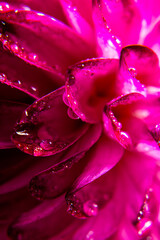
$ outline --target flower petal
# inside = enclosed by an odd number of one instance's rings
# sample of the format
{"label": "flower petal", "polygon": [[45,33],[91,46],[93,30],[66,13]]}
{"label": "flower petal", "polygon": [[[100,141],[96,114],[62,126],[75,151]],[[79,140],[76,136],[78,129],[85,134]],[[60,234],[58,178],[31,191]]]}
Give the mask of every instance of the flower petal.
{"label": "flower petal", "polygon": [[[71,186],[73,182],[82,171],[84,167],[86,164],[86,159],[82,157],[84,157],[85,153],[98,139],[100,135],[101,131],[101,126],[99,125],[91,125],[86,134],[79,139],[72,147],[71,152],[76,152],[75,153],[72,157],[70,152],[68,152],[70,156],[68,159],[67,157],[67,152],[65,157],[64,155],[64,161],[45,171],[35,176],[30,182],[30,188],[31,194],[35,197],[39,199],[43,199],[54,198],[68,190],[70,186]],[[76,149],[77,144],[78,146],[78,152],[73,149]],[[65,178],[65,183],[64,181]]]}
{"label": "flower petal", "polygon": [[[113,35],[116,35],[122,42],[122,46],[128,45],[130,44],[137,43],[137,42],[139,38],[139,34],[141,26],[141,17],[139,13],[139,11],[136,5],[136,2],[132,0],[127,2],[120,0],[122,1],[116,1],[100,0],[96,0],[93,2],[97,2],[97,8],[101,11],[101,15],[103,19],[107,22],[107,24],[111,30]],[[106,32],[108,31],[106,28]],[[123,34],[126,33],[128,34]]]}
{"label": "flower petal", "polygon": [[[77,9],[77,4],[72,3],[75,1],[61,0],[61,3],[63,7],[65,13],[68,20],[68,21],[72,27],[76,30],[78,34],[80,34],[82,38],[91,44],[89,45],[95,45],[94,38],[93,30],[91,26],[85,18],[80,14],[79,9],[79,5]],[[91,13],[90,9],[91,7],[91,1],[85,1],[85,6],[87,9],[87,13]],[[90,14],[90,16],[90,22],[92,19]],[[81,3],[82,5],[84,4],[82,3]],[[86,5],[87,3],[87,7]]]}
{"label": "flower petal", "polygon": [[99,57],[114,58],[119,58],[120,53],[121,49],[121,41],[115,36],[113,34],[111,30],[107,24],[107,20],[103,17],[101,11],[96,2],[97,1],[92,1],[96,3],[93,4],[93,19],[97,41],[97,52]]}
{"label": "flower petal", "polygon": [[[33,98],[37,99],[45,95],[51,91],[52,91],[63,84],[64,78],[56,74],[48,72],[29,64],[26,64],[24,61],[7,51],[1,46],[0,47],[0,52],[1,56],[0,61],[0,79],[2,91],[1,96],[5,97],[10,98],[10,96],[2,96],[5,95],[11,95],[13,99],[13,100],[21,94],[22,96],[20,96],[26,99],[28,99],[27,95],[28,94]],[[18,91],[14,90],[14,88],[15,88],[26,93],[27,93],[26,95],[24,95]],[[13,88],[12,90],[9,90],[9,88],[10,87],[6,88],[1,84],[7,85]],[[5,92],[6,91],[4,95],[3,88]],[[20,101],[21,99],[22,98],[18,99]]]}
{"label": "flower petal", "polygon": [[68,73],[66,85],[66,94],[71,108],[82,120],[90,123],[94,123],[100,121],[102,117],[102,113],[106,102],[112,98],[115,94],[114,83],[115,82],[118,70],[118,59],[90,59],[92,60],[87,60],[79,63],[69,68]]}
{"label": "flower petal", "polygon": [[12,132],[14,127],[16,123],[19,119],[22,113],[28,105],[27,104],[23,104],[16,102],[2,101],[1,99],[0,104],[0,110],[1,114],[0,121],[0,133],[1,131],[0,138],[0,149],[9,148],[14,148],[15,146],[11,140],[11,136],[13,132]]}
{"label": "flower petal", "polygon": [[98,178],[107,172],[111,169],[118,163],[122,156],[124,151],[122,147],[114,141],[113,141],[105,136],[101,136],[99,140],[90,151],[86,156],[86,166],[79,178],[76,180],[72,187],[71,192],[75,192],[79,189]]}
{"label": "flower petal", "polygon": [[159,45],[160,38],[159,34],[160,22],[160,17],[156,19],[153,23],[148,30],[148,32],[146,29],[146,35],[143,41],[143,44],[151,48],[157,55],[159,59],[159,64],[160,62],[160,43]]}
{"label": "flower petal", "polygon": [[[39,157],[35,158],[16,149],[4,151],[5,150],[1,150],[2,163],[1,168],[1,182],[4,182],[0,186],[0,194],[5,194],[3,193],[14,191],[25,186],[29,183],[30,179],[34,176],[45,170],[65,162],[68,159],[74,158],[74,156],[79,155],[86,151],[91,145],[95,143],[100,136],[101,132],[101,125],[96,125],[89,128],[85,135],[83,135],[80,139],[67,149],[53,156],[42,158]],[[8,166],[10,170],[7,171]],[[12,169],[13,169],[14,167],[14,173]]]}
{"label": "flower petal", "polygon": [[[72,196],[69,192],[66,197],[68,204],[71,204],[68,210],[70,212],[77,217],[81,217],[82,218],[87,217],[91,217],[76,233],[73,239],[78,239],[76,240],[85,239],[89,234],[96,239],[106,239],[117,229],[119,225],[123,215],[124,203],[124,195],[122,195],[122,188],[123,176],[119,168],[114,168],[101,177],[95,181],[87,185],[76,192]],[[121,179],[121,181],[118,180]]]}
{"label": "flower petal", "polygon": [[67,67],[75,62],[85,58],[93,56],[94,50],[90,45],[86,43],[70,28],[54,18],[48,16],[44,14],[29,10],[19,9],[15,9],[10,11],[1,13],[0,18],[2,22],[2,29],[1,40],[3,45],[13,53],[20,58],[29,63],[36,66],[47,70],[54,73],[65,73]]}
{"label": "flower petal", "polygon": [[49,94],[37,101],[27,108],[16,127],[12,138],[17,147],[23,151],[29,154],[36,156],[46,156],[55,154],[62,151],[67,148],[80,138],[88,129],[88,124],[83,123],[79,120],[73,120],[67,116],[67,106],[63,103],[62,96],[64,92],[64,88],[61,88]]}
{"label": "flower petal", "polygon": [[[123,48],[121,52],[120,63],[120,71],[121,77],[120,79],[121,89],[125,88],[124,89],[123,91],[127,90],[127,88],[130,88],[130,91],[134,91],[131,89],[136,88],[140,91],[143,91],[143,86],[141,85],[150,86],[158,86],[160,81],[159,78],[159,71],[158,58],[156,54],[150,49],[144,46],[138,45],[133,45]],[[131,82],[135,83],[134,86]]]}
{"label": "flower petal", "polygon": [[62,7],[61,6],[59,0],[54,0],[54,5],[50,0],[46,0],[44,5],[44,3],[43,0],[9,0],[6,2],[1,2],[1,9],[5,10],[6,8],[6,11],[13,9],[18,9],[18,8],[26,10],[25,9],[31,10],[30,9],[37,11],[42,13],[42,12],[51,16],[52,16],[65,23],[67,23],[67,21],[63,13]]}
{"label": "flower petal", "polygon": [[[75,225],[77,228],[80,223],[78,220],[72,218],[66,213],[65,209],[65,205],[64,196],[62,196],[58,198],[58,199],[45,201],[38,206],[27,212],[22,214],[19,218],[14,221],[9,228],[8,232],[10,237],[13,239],[18,239],[18,237],[21,237],[21,239],[33,239],[37,240],[48,239],[55,236],[59,235],[62,231],[71,225],[72,225],[74,231]],[[58,236],[56,239],[60,239]]]}
{"label": "flower petal", "polygon": [[[145,98],[142,94],[134,92],[129,94],[123,95],[117,98],[112,100],[111,102],[107,103],[104,109],[103,119],[105,132],[111,137],[119,142],[124,148],[128,149],[132,149],[135,143],[132,138],[134,138],[134,134],[130,136],[128,133],[133,133],[131,126],[127,123],[133,118],[132,114],[132,110],[135,103],[141,101]],[[143,130],[139,133],[145,132],[143,128]],[[118,119],[117,120],[116,115],[118,115]],[[137,122],[135,120],[135,127]],[[113,110],[112,111],[113,108],[117,108]],[[132,104],[134,105],[132,107],[131,103]],[[142,125],[144,129],[143,123],[142,124]],[[134,120],[132,123],[134,124]]]}
{"label": "flower petal", "polygon": [[[8,240],[7,231],[8,225],[16,218],[25,211],[28,211],[32,208],[37,204],[37,201],[30,196],[28,192],[27,188],[23,188],[25,189],[20,189],[20,190],[15,192],[6,194],[0,197],[0,207],[1,211],[0,218],[1,216],[0,229],[0,238],[4,240]],[[4,231],[5,229],[5,233]]]}

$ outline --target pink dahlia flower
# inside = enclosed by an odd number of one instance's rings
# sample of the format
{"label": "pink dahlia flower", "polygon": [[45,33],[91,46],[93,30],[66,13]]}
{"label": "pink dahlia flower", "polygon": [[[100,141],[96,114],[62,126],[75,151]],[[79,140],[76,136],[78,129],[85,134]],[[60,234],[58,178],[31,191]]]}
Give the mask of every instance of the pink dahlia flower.
{"label": "pink dahlia flower", "polygon": [[127,1],[117,0],[113,1],[105,0],[56,0],[52,1],[32,0],[12,0],[0,3],[0,91],[1,95],[0,106],[1,116],[0,133],[0,165],[0,239],[29,240],[160,240],[160,234],[160,132],[160,36],[159,31],[160,19],[159,2],[155,0],[151,1],[133,0]]}

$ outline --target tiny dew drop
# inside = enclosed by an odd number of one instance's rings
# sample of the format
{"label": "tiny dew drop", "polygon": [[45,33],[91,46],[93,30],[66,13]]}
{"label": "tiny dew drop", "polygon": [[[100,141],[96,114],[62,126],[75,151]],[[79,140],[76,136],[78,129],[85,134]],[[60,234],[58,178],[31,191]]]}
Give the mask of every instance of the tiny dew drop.
{"label": "tiny dew drop", "polygon": [[34,62],[38,62],[38,56],[34,53],[30,53],[28,56],[28,58],[29,60]]}
{"label": "tiny dew drop", "polygon": [[3,73],[1,73],[0,76],[0,81],[1,83],[5,83],[7,79],[6,75]]}
{"label": "tiny dew drop", "polygon": [[43,148],[42,147],[36,146],[34,149],[33,154],[34,152],[34,156],[41,156],[43,151]]}
{"label": "tiny dew drop", "polygon": [[91,200],[88,201],[83,204],[83,208],[84,212],[87,216],[96,216],[98,213],[98,205],[94,202]]}
{"label": "tiny dew drop", "polygon": [[53,143],[51,140],[47,139],[48,140],[42,140],[41,144],[40,142],[40,147],[41,147],[45,150],[52,150],[54,148]]}
{"label": "tiny dew drop", "polygon": [[11,44],[11,46],[10,47],[13,53],[18,53],[19,52],[19,48],[17,44]]}
{"label": "tiny dew drop", "polygon": [[143,218],[138,222],[137,227],[138,235],[142,237],[143,237],[147,236],[150,232],[152,225],[152,221],[146,218]]}

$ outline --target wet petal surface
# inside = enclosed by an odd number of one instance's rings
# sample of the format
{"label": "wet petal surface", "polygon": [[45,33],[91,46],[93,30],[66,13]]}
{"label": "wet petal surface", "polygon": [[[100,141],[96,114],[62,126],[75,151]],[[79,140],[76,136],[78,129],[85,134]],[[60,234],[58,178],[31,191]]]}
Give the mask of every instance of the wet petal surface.
{"label": "wet petal surface", "polygon": [[79,240],[83,237],[85,239],[90,235],[96,239],[105,239],[111,235],[117,228],[120,222],[122,215],[124,204],[123,197],[119,198],[121,194],[122,188],[122,182],[117,179],[121,176],[121,180],[123,179],[123,175],[120,174],[120,169],[116,170],[117,169],[113,169],[104,175],[88,185],[87,185],[73,194],[67,193],[66,198],[68,205],[68,211],[73,215],[79,218],[83,218],[90,217],[87,222],[79,231],[77,231],[73,239],[77,239]]}
{"label": "wet petal surface", "polygon": [[[95,45],[94,39],[94,35],[92,27],[91,16],[91,2],[90,0],[86,2],[81,1],[81,3],[77,1],[60,0],[63,7],[65,13],[69,23],[76,31],[79,35],[80,34],[83,39],[88,42],[92,45]],[[84,12],[85,11],[81,12],[78,10],[82,9],[83,4],[85,4],[85,6],[87,9],[88,14],[86,17],[86,13],[84,16]]]}
{"label": "wet petal surface", "polygon": [[84,134],[88,128],[87,124],[83,123],[79,120],[73,120],[68,117],[67,112],[67,108],[62,99],[62,95],[64,92],[64,88],[61,88],[48,95],[37,101],[27,108],[18,124],[15,129],[15,133],[14,133],[12,138],[17,147],[23,151],[32,155],[37,156],[45,156],[55,154],[67,148],[80,138]]}
{"label": "wet petal surface", "polygon": [[123,149],[119,144],[114,141],[103,135],[90,151],[87,153],[86,158],[86,166],[79,178],[77,179],[72,187],[72,192],[76,192],[79,189],[91,182],[95,180],[107,172],[115,166],[120,160],[123,154]]}
{"label": "wet petal surface", "polygon": [[69,68],[67,77],[66,90],[66,95],[68,99],[69,104],[73,111],[84,121],[91,123],[95,123],[101,120],[102,116],[103,109],[106,102],[110,100],[115,95],[114,83],[116,79],[118,68],[118,60],[114,59],[91,59],[77,64]]}
{"label": "wet petal surface", "polygon": [[13,132],[13,129],[16,123],[19,119],[22,113],[28,106],[27,104],[22,104],[17,102],[1,101],[0,102],[0,111],[1,115],[0,120],[0,133],[1,131],[0,138],[0,149],[10,148],[14,148],[15,146],[11,140],[11,136]]}
{"label": "wet petal surface", "polygon": [[[124,85],[122,89],[128,84],[129,86],[130,80],[134,81],[138,80],[141,84],[147,86],[149,85],[154,86],[158,86],[159,84],[159,64],[157,55],[150,49],[144,46],[138,45],[134,45],[123,48],[121,52],[120,63],[120,72],[122,75],[122,80]],[[138,85],[140,90],[140,85],[138,82],[137,85]],[[129,76],[125,78],[125,74]],[[141,86],[141,89],[143,89],[143,86]],[[133,88],[131,85],[130,88],[132,87]]]}
{"label": "wet petal surface", "polygon": [[[139,34],[141,26],[141,17],[140,15],[135,1],[118,1],[98,0],[93,1],[95,2],[96,6],[101,13],[102,18],[107,22],[107,24],[111,30],[113,35],[116,35],[122,42],[122,46],[133,44],[137,42],[139,38]],[[126,34],[123,33],[128,33]]]}
{"label": "wet petal surface", "polygon": [[[138,93],[134,92],[136,93],[125,94],[127,95],[122,95],[119,97],[106,104],[105,108],[104,109],[103,119],[105,131],[108,135],[119,142],[124,148],[128,149],[132,149],[135,143],[133,141],[132,137],[134,137],[134,134],[130,136],[129,132],[133,133],[130,129],[134,126],[130,125],[132,121],[131,121],[133,118],[132,114],[132,110],[135,103],[140,101],[144,99],[144,97],[142,94]],[[116,115],[118,115],[118,120],[116,116]],[[124,131],[125,128],[128,131]],[[115,108],[117,109],[115,111],[114,107]],[[135,124],[136,126],[136,122],[135,120]],[[127,123],[130,122],[130,124]],[[133,123],[134,125],[134,120]]]}
{"label": "wet petal surface", "polygon": [[95,33],[97,41],[97,53],[99,57],[114,58],[119,58],[120,53],[121,49],[121,42],[113,33],[102,13],[97,1],[93,1],[93,11],[92,16],[93,14],[93,20],[95,29]]}
{"label": "wet petal surface", "polygon": [[[57,197],[60,194],[64,192],[69,189],[73,182],[82,171],[83,170],[85,165],[86,165],[86,160],[84,156],[87,150],[97,141],[100,136],[101,132],[101,126],[99,125],[92,125],[88,130],[85,135],[80,138],[72,147],[71,152],[71,154],[69,150],[67,158],[67,151],[66,153],[66,157],[64,154],[64,159],[62,162],[63,156],[61,158],[61,163],[57,164],[53,167],[37,175],[33,178],[32,179],[30,183],[30,189],[32,196],[33,196],[39,199],[45,199]],[[64,181],[65,178],[65,183]]]}
{"label": "wet petal surface", "polygon": [[[19,9],[10,10],[10,11],[1,13],[0,18],[2,22],[2,31],[1,40],[3,45],[12,52],[19,57],[24,60],[38,67],[45,69],[54,73],[64,73],[67,67],[75,62],[90,56],[91,57],[94,52],[93,48],[84,42],[73,30],[54,18],[41,13],[29,10]],[[6,31],[6,24],[9,26],[8,31]]]}
{"label": "wet petal surface", "polygon": [[59,237],[59,235],[72,224],[72,228],[74,231],[74,227],[79,227],[77,226],[81,224],[80,223],[79,221],[72,218],[66,212],[64,198],[64,196],[62,196],[55,200],[45,201],[38,206],[27,212],[22,214],[19,218],[17,218],[15,222],[10,226],[8,231],[9,235],[13,239],[18,239],[20,236],[22,240],[33,239],[39,240],[43,239],[48,239],[55,236],[58,237],[55,239],[63,239]]}
{"label": "wet petal surface", "polygon": [[[3,88],[6,93],[6,95],[8,95],[9,99],[11,95],[13,100],[19,95],[23,98],[25,97],[27,101],[27,94],[36,99],[37,99],[43,96],[57,88],[63,83],[63,77],[53,73],[50,73],[34,66],[29,64],[27,64],[22,60],[5,49],[1,46],[0,47],[0,52],[1,56],[0,61],[0,79],[1,85],[7,85],[10,87],[15,88],[26,93],[26,96],[23,96],[20,92],[16,91],[12,93],[13,90],[8,91],[8,90],[5,86],[1,86],[2,90],[1,96],[6,97],[4,98],[8,97],[6,96],[2,96],[4,95]],[[22,98],[18,99],[20,101],[21,99]]]}

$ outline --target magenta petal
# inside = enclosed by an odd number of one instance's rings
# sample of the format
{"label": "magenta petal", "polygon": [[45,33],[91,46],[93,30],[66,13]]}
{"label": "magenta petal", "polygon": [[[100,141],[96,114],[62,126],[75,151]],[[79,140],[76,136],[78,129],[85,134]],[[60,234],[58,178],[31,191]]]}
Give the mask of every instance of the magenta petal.
{"label": "magenta petal", "polygon": [[79,221],[75,219],[70,217],[66,212],[65,205],[64,196],[62,196],[54,200],[46,201],[45,201],[38,206],[27,212],[22,214],[22,215],[13,222],[9,228],[8,232],[10,237],[13,239],[17,239],[21,237],[21,239],[34,239],[36,240],[49,239],[53,237],[57,236],[56,240],[65,239],[65,235],[63,239],[58,236],[71,225],[72,225],[72,230],[79,225],[81,225]]}
{"label": "magenta petal", "polygon": [[[77,155],[77,156],[89,149],[97,140],[100,136],[101,132],[101,125],[92,125],[88,130],[85,135],[83,135],[80,139],[67,149],[53,156],[42,158],[39,157],[35,158],[16,149],[12,150],[3,150],[3,154],[1,151],[2,162],[1,160],[1,169],[0,173],[2,178],[0,179],[3,184],[0,185],[0,194],[5,194],[3,193],[14,191],[25,186],[29,183],[30,179],[34,176],[45,170],[55,166],[72,158]],[[9,166],[10,172],[8,169]],[[6,165],[3,164],[6,163]],[[6,157],[6,162],[5,160]],[[14,173],[13,171],[14,168]]]}
{"label": "magenta petal", "polygon": [[[0,61],[0,82],[5,85],[9,85],[11,87],[19,89],[19,90],[24,92],[37,99],[45,95],[51,91],[52,91],[62,84],[64,79],[60,76],[58,74],[50,73],[34,66],[26,63],[1,47],[0,48],[0,52],[1,56]],[[1,96],[5,95],[13,95],[12,98],[14,99],[19,95],[18,91],[14,93],[14,89],[9,91],[3,86],[2,87],[1,86],[2,90]],[[3,89],[4,87],[5,94],[3,93]],[[27,96],[28,95],[24,96],[21,94],[23,98]],[[3,97],[7,98],[7,96]],[[10,96],[8,96],[9,100]],[[22,99],[18,99],[19,101]]]}
{"label": "magenta petal", "polygon": [[[25,188],[18,191],[11,193],[5,194],[7,195],[0,196],[0,210],[1,208],[0,216],[1,220],[0,225],[0,239],[7,240],[8,240],[7,231],[8,225],[16,218],[25,211],[29,211],[32,208],[37,204],[37,201],[30,196],[27,189]],[[5,230],[5,233],[2,231]]]}
{"label": "magenta petal", "polygon": [[0,101],[0,111],[1,115],[0,120],[0,133],[1,131],[0,138],[0,149],[10,148],[14,148],[15,146],[11,140],[11,136],[13,132],[14,127],[16,123],[19,119],[22,113],[28,105],[27,104],[23,104],[16,102]]}
{"label": "magenta petal", "polygon": [[[132,138],[132,134],[131,137],[128,133],[129,131],[129,134],[132,130],[131,126],[128,124],[129,120],[133,118],[132,114],[132,110],[134,105],[134,103],[141,101],[145,98],[144,97],[143,95],[139,93],[133,92],[133,93],[122,95],[119,97],[106,104],[105,108],[104,109],[103,119],[105,131],[108,135],[119,142],[123,147],[127,149],[131,149],[134,145],[133,139]],[[116,118],[116,115],[118,115],[119,119]],[[132,102],[133,106],[131,104]]]}
{"label": "magenta petal", "polygon": [[1,165],[0,174],[0,183],[1,181],[0,190],[0,195],[15,191],[16,190],[25,187],[29,182],[32,177],[45,169],[49,168],[50,167],[60,161],[59,158],[60,156],[44,158],[35,158],[20,151],[16,149],[10,149],[5,150],[1,150],[1,158],[0,167]]}
{"label": "magenta petal", "polygon": [[146,29],[146,35],[143,41],[143,44],[151,48],[157,55],[159,59],[160,62],[160,45],[159,41],[160,41],[159,31],[160,25],[160,21],[158,17],[153,23],[151,26],[151,31],[147,31]]}
{"label": "magenta petal", "polygon": [[86,159],[87,163],[85,168],[80,176],[75,182],[73,186],[71,191],[74,192],[91,182],[98,178],[107,172],[117,164],[121,158],[123,154],[123,149],[119,144],[103,135],[86,156]]}
{"label": "magenta petal", "polygon": [[38,12],[47,14],[54,17],[63,22],[67,22],[67,21],[64,14],[61,6],[59,0],[54,0],[54,3],[49,0],[46,0],[44,5],[44,1],[42,0],[22,0],[8,0],[7,3],[1,3],[2,9],[11,10],[11,8],[15,8],[26,9],[30,10],[30,8],[33,10],[38,11]]}
{"label": "magenta petal", "polygon": [[[29,10],[19,9],[15,9],[14,11],[12,10],[6,13],[1,12],[0,18],[5,24],[4,26],[2,23],[2,28],[3,34],[1,34],[1,40],[3,45],[13,53],[25,61],[31,64],[36,66],[47,70],[54,73],[64,73],[67,67],[75,62],[88,57],[92,57],[94,53],[93,49],[90,45],[85,43],[72,29],[55,19],[44,14]],[[7,28],[8,25],[11,28]]]}
{"label": "magenta petal", "polygon": [[[113,34],[111,30],[107,24],[108,24],[106,19],[103,16],[101,12],[101,9],[99,8],[97,3],[95,3],[93,6],[93,19],[97,41],[97,52],[99,57],[114,58],[119,58],[120,53],[121,49],[121,41],[115,36]],[[95,2],[97,1],[93,1]]]}
{"label": "magenta petal", "polygon": [[[79,10],[79,6],[76,5],[78,4],[74,4],[74,1],[62,0],[61,1],[61,3],[63,7],[65,13],[69,23],[82,38],[85,38],[83,39],[91,44],[89,45],[95,45],[94,36],[93,30],[91,26],[85,18],[80,14]],[[88,8],[87,11],[89,14],[91,6],[91,1],[85,1],[85,8]],[[83,5],[83,3],[80,4]],[[92,20],[91,16],[90,17]]]}
{"label": "magenta petal", "polygon": [[[123,48],[121,52],[120,63],[120,68],[121,78],[124,78],[123,82],[121,82],[121,88],[124,88],[127,84],[129,85],[131,80],[136,81],[136,80],[140,81],[140,83],[145,85],[146,86],[151,85],[155,86],[159,85],[159,63],[157,55],[150,49],[144,46],[138,45],[134,45]],[[140,89],[140,85],[138,82],[136,87]],[[127,79],[126,75],[127,73],[128,77]]]}
{"label": "magenta petal", "polygon": [[[31,194],[35,197],[39,199],[44,199],[53,198],[67,191],[72,184],[75,179],[79,176],[83,169],[86,164],[86,159],[82,157],[84,157],[85,153],[98,139],[100,135],[101,131],[101,126],[99,125],[91,125],[86,134],[79,139],[73,146],[71,146],[69,151],[66,151],[66,154],[63,155],[65,156],[61,156],[61,162],[55,165],[51,168],[37,175],[33,178],[32,179],[30,183],[30,188]],[[62,161],[63,157],[65,159]],[[64,181],[65,178],[65,183]]]}
{"label": "magenta petal", "polygon": [[68,71],[66,87],[66,95],[68,99],[69,104],[73,111],[84,121],[91,123],[95,123],[101,120],[102,116],[103,109],[105,105],[105,103],[113,97],[115,93],[114,84],[118,71],[118,59],[90,59],[92,60],[87,60],[79,63],[70,67]]}
{"label": "magenta petal", "polygon": [[[73,8],[74,6],[76,11],[77,9],[77,11],[80,15],[84,19],[90,24],[92,24],[92,0],[84,1],[86,0],[60,0],[62,5],[66,7],[70,5],[71,9],[73,5]],[[64,10],[67,11],[67,9]],[[86,10],[87,8],[87,12]],[[66,5],[63,5],[64,4]]]}
{"label": "magenta petal", "polygon": [[143,0],[139,0],[138,2],[137,0],[137,5],[143,20],[143,22],[147,25],[145,26],[150,26],[150,25],[155,19],[159,17],[159,0],[148,0],[144,2]]}
{"label": "magenta petal", "polygon": [[14,142],[18,148],[27,153],[36,156],[46,156],[55,154],[62,151],[67,148],[80,138],[88,129],[88,125],[84,123],[79,120],[73,120],[67,116],[67,106],[63,103],[62,96],[64,92],[64,88],[60,88],[46,96],[37,101],[27,108],[18,124],[15,129],[15,132],[12,137]]}
{"label": "magenta petal", "polygon": [[[101,12],[101,15],[103,19],[107,24],[108,28],[110,28],[112,32],[112,34],[119,38],[122,42],[122,46],[137,43],[139,36],[141,25],[141,17],[135,1],[132,0],[127,2],[121,0],[119,1],[98,0],[93,1],[98,3],[97,4],[97,8],[99,8]],[[107,33],[108,29],[106,29]],[[123,34],[126,33],[128,34]]]}
{"label": "magenta petal", "polygon": [[91,217],[76,233],[73,239],[79,240],[92,233],[92,237],[96,239],[106,239],[117,229],[119,225],[123,215],[124,205],[124,195],[122,194],[123,190],[122,191],[123,176],[120,169],[115,168],[108,172],[100,178],[93,182],[80,189],[76,192],[72,193],[68,193],[66,197],[67,203],[69,204],[68,211],[77,217],[85,218],[86,217]]}

